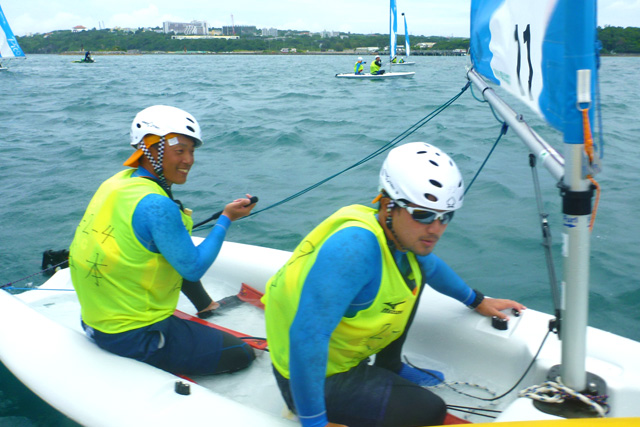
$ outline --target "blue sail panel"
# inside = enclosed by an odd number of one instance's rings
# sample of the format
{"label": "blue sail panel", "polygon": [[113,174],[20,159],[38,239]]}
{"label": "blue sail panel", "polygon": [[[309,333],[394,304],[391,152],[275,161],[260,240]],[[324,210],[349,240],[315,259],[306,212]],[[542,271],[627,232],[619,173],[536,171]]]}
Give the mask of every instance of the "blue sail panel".
{"label": "blue sail panel", "polygon": [[397,22],[397,15],[396,0],[390,0],[390,43],[389,47],[390,55],[390,62],[396,55],[396,44]]}
{"label": "blue sail panel", "polygon": [[403,12],[404,22],[405,42],[405,52],[407,57],[411,56],[410,55],[410,46],[409,35],[407,27],[406,17]]}
{"label": "blue sail panel", "polygon": [[[535,2],[528,0],[471,0],[471,58],[475,69],[486,78],[514,95],[543,117],[548,123],[565,134],[565,142],[582,142],[581,118],[578,126],[579,111],[577,107],[577,71],[586,69],[591,71],[590,91],[595,94],[595,83],[597,76],[595,52],[596,40],[595,0],[539,0]],[[567,140],[567,135],[575,135]]]}
{"label": "blue sail panel", "polygon": [[0,6],[0,58],[6,58],[25,57],[25,55],[18,43]]}

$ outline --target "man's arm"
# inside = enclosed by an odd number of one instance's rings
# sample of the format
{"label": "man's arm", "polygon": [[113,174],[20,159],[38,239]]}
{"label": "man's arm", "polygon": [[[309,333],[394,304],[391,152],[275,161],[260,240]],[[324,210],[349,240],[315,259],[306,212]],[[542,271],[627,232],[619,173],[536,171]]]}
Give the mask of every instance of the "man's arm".
{"label": "man's arm", "polygon": [[217,257],[229,227],[232,221],[248,214],[255,205],[249,205],[249,199],[238,199],[228,204],[210,233],[200,245],[196,247],[182,221],[180,211],[176,203],[167,197],[155,194],[149,194],[140,201],[133,214],[133,227],[137,238],[148,249],[157,253],[161,253],[183,278],[195,282],[201,278]]}
{"label": "man's arm", "polygon": [[357,301],[360,293],[372,283],[379,285],[381,270],[379,245],[373,233],[360,227],[348,227],[334,234],[323,245],[305,281],[297,313],[290,329],[290,385],[297,411],[304,426],[323,426],[327,424],[324,387],[328,358],[328,348],[331,335],[345,314],[352,311],[351,302]]}
{"label": "man's arm", "polygon": [[[433,288],[439,292],[458,300],[467,306],[471,306],[476,300],[476,291],[470,288],[447,264],[434,254],[425,256],[417,257],[425,272],[425,281]],[[515,301],[504,299],[484,298],[477,306],[473,307],[478,313],[488,317],[497,316],[508,320],[508,316],[500,311],[510,308],[521,311],[527,308],[525,306]]]}

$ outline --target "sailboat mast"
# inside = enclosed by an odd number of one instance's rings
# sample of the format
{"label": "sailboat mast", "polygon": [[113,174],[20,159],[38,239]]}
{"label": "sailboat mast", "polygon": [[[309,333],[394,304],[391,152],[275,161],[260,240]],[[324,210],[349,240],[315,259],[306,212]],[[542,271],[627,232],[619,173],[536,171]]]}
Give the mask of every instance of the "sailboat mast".
{"label": "sailboat mast", "polygon": [[[566,102],[564,135],[565,149],[565,172],[563,194],[563,206],[564,268],[563,283],[565,296],[562,311],[562,323],[560,334],[562,341],[562,362],[560,374],[564,384],[575,390],[585,390],[587,386],[586,357],[586,333],[588,318],[590,232],[589,227],[593,194],[590,183],[586,175],[584,135],[582,109],[590,107],[591,95],[594,91],[595,83],[596,0],[567,0],[565,4],[565,40],[571,41],[566,45],[567,70],[571,70],[564,77],[567,91],[572,94],[573,102]],[[581,10],[582,19],[576,19],[570,11]]]}
{"label": "sailboat mast", "polygon": [[396,44],[397,22],[397,15],[396,0],[390,0],[390,43],[389,48],[390,58],[389,56],[390,69],[392,66],[392,61],[396,54]]}

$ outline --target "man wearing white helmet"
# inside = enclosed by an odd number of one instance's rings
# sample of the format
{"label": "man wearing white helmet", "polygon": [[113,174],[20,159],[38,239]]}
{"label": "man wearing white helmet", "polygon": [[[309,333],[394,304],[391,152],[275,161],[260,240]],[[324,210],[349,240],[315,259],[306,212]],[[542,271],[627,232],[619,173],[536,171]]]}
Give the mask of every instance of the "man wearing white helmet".
{"label": "man wearing white helmet", "polygon": [[242,369],[248,366],[255,357],[251,347],[229,334],[173,315],[182,289],[201,314],[217,308],[218,304],[210,298],[199,280],[215,260],[231,222],[249,214],[255,205],[247,198],[238,199],[226,205],[220,218],[206,239],[198,246],[194,245],[190,236],[193,223],[189,210],[172,197],[172,184],[184,184],[194,161],[194,150],[202,144],[200,127],[192,115],[175,107],[157,105],[139,111],[131,126],[131,144],[136,150],[123,165],[134,168],[123,170],[105,181],[94,195],[76,231],[70,250],[69,261],[72,281],[81,305],[82,326],[87,334],[100,347],[119,355],[136,359],[177,374],[214,374]]}
{"label": "man wearing white helmet", "polygon": [[374,62],[371,63],[370,68],[370,74],[375,75],[384,74],[385,70],[381,70],[382,63],[380,55],[376,55]]}
{"label": "man wearing white helmet", "polygon": [[355,63],[354,71],[356,75],[360,75],[363,74],[363,70],[364,68],[363,63],[363,59],[362,57],[358,57],[356,64]]}
{"label": "man wearing white helmet", "polygon": [[[422,387],[439,384],[444,378],[441,372],[417,369],[401,362],[402,348],[425,284],[486,316],[506,317],[500,310],[526,308],[514,301],[486,298],[478,291],[471,288],[432,252],[463,200],[464,186],[461,174],[452,159],[437,148],[422,141],[399,146],[389,152],[380,172],[379,210],[357,205],[344,207],[325,220],[303,239],[290,259],[270,281],[264,299],[268,342],[275,376],[283,396],[290,409],[297,413],[303,426],[345,425],[351,426],[422,426],[443,424],[447,407],[440,397]],[[374,354],[376,362],[371,366],[368,361]]]}

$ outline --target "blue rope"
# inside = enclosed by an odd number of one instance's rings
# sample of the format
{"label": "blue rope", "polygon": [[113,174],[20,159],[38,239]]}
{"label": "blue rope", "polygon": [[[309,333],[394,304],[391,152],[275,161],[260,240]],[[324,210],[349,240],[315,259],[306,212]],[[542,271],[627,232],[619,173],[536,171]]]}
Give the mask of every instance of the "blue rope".
{"label": "blue rope", "polygon": [[[263,209],[253,212],[249,215],[242,218],[247,218],[276,207],[288,202],[316,188],[340,175],[369,161],[398,144],[430,121],[456,101],[469,87],[472,84],[468,81],[465,86],[461,89],[459,93],[424,117],[397,136],[386,144],[352,165],[302,190],[280,201],[268,206]],[[193,230],[198,231],[207,229],[213,227],[213,225],[204,225]]]}
{"label": "blue rope", "polygon": [[469,190],[489,159],[500,140],[501,140],[502,136],[506,134],[508,129],[508,125],[503,121],[501,130],[499,135],[492,147],[486,158],[465,190],[464,195],[466,195]]}

